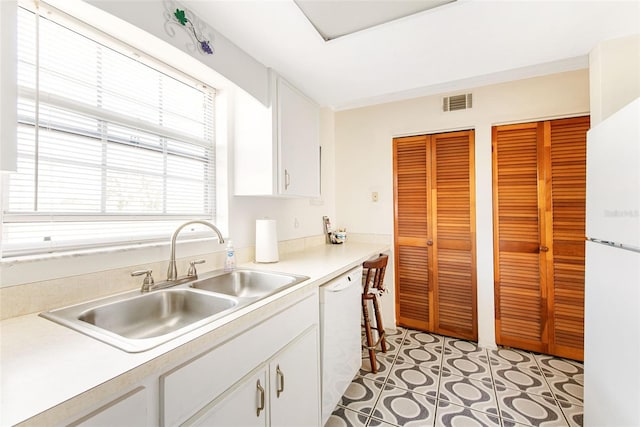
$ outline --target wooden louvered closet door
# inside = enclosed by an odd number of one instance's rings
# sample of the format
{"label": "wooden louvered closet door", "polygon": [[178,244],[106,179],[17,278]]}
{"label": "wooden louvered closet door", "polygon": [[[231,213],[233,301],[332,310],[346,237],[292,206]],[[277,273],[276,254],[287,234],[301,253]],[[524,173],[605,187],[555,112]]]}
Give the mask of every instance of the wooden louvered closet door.
{"label": "wooden louvered closet door", "polygon": [[434,292],[436,296],[434,319],[435,324],[434,331],[441,334],[477,340],[476,296],[475,241],[475,191],[472,172],[474,165],[474,145],[473,132],[466,131],[435,135],[431,135],[432,151],[432,169],[433,257]]}
{"label": "wooden louvered closet door", "polygon": [[542,253],[539,248],[546,242],[541,242],[540,230],[544,229],[538,205],[542,196],[539,191],[538,179],[538,164],[542,161],[543,141],[543,125],[538,123],[493,127],[493,154],[494,228],[496,299],[496,339],[499,344],[541,352],[546,347],[546,336],[543,330],[546,324],[544,305],[546,297],[546,285],[542,283],[546,276],[540,274]]}
{"label": "wooden louvered closet door", "polygon": [[586,153],[586,132],[589,126],[589,117],[493,127],[494,230],[494,260],[496,316],[496,339],[498,344],[582,360],[583,348],[585,201]]}
{"label": "wooden louvered closet door", "polygon": [[475,237],[474,134],[472,130],[442,134],[400,138],[394,139],[395,236],[396,262],[397,310],[398,324],[409,327],[467,339],[477,340]]}
{"label": "wooden louvered closet door", "polygon": [[395,204],[395,252],[396,292],[396,309],[398,324],[411,328],[428,331],[432,328],[433,296],[431,267],[433,258],[431,247],[427,243],[431,237],[431,215],[428,209],[430,205],[430,148],[428,135],[394,139],[394,182]]}
{"label": "wooden louvered closet door", "polygon": [[546,123],[551,143],[547,153],[547,170],[551,171],[550,177],[547,181],[547,194],[551,194],[552,206],[546,205],[546,215],[551,217],[551,221],[547,221],[547,233],[551,235],[548,254],[553,258],[547,265],[547,275],[552,285],[548,293],[549,348],[549,353],[583,361],[584,333],[585,236],[586,184],[586,134],[590,126],[589,116],[569,119],[557,120]]}

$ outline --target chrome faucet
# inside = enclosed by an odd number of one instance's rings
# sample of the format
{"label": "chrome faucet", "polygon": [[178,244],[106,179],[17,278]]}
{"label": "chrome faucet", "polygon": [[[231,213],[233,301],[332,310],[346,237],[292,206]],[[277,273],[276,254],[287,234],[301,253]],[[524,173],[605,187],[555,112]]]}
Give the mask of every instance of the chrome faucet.
{"label": "chrome faucet", "polygon": [[180,231],[185,227],[192,224],[199,224],[204,225],[212,229],[217,235],[220,244],[224,243],[224,239],[221,233],[217,227],[211,223],[207,221],[201,220],[194,220],[185,223],[179,226],[174,232],[171,239],[171,249],[170,260],[168,269],[167,274],[167,281],[175,281],[177,278],[177,268],[175,252],[176,239]]}

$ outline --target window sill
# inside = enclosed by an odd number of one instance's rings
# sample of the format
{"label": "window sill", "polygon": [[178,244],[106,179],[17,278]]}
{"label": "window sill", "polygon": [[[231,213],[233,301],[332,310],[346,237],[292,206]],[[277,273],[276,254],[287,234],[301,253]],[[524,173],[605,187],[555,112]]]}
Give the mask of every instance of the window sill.
{"label": "window sill", "polygon": [[[160,262],[169,262],[170,242],[156,242],[137,245],[119,246],[46,254],[22,256],[8,258],[0,260],[0,287],[12,286],[110,270]],[[179,258],[200,255],[221,251],[225,248],[213,237],[178,241],[176,253]]]}

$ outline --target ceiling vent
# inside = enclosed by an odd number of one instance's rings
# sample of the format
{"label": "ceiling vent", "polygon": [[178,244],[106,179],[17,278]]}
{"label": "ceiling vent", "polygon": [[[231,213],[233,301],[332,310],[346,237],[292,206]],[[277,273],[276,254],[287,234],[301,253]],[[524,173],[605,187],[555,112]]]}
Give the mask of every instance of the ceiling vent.
{"label": "ceiling vent", "polygon": [[461,110],[467,109],[472,107],[472,93],[467,93],[469,94],[464,94],[445,97],[443,99],[443,112]]}

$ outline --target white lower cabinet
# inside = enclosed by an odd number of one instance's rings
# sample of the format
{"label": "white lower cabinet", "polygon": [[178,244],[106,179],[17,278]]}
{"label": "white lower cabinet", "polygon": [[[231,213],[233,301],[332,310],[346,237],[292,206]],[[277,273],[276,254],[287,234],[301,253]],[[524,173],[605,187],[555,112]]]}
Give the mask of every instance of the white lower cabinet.
{"label": "white lower cabinet", "polygon": [[320,383],[318,294],[316,290],[313,294],[267,318],[233,338],[191,359],[160,376],[160,425],[165,426],[191,425],[250,426],[290,426],[303,427],[320,425]]}
{"label": "white lower cabinet", "polygon": [[320,411],[319,301],[317,289],[287,303],[275,301],[271,309],[262,315],[252,315],[247,319],[239,319],[243,327],[211,343],[211,347],[206,351],[179,359],[158,369],[137,384],[124,389],[113,397],[96,402],[84,411],[64,419],[59,423],[40,423],[49,425],[141,427],[152,426],[170,427],[186,425],[209,426],[272,426],[319,427],[321,422]]}
{"label": "white lower cabinet", "polygon": [[270,380],[270,418],[272,426],[290,426],[294,427],[311,426],[318,426],[320,422],[320,386],[319,373],[317,367],[319,363],[318,331],[316,326],[304,334],[273,358],[269,364]]}
{"label": "white lower cabinet", "polygon": [[289,426],[295,427],[318,426],[320,422],[319,379],[317,368],[318,352],[317,327],[313,327],[304,333],[267,362],[241,380],[186,422],[185,425],[202,426]]}

